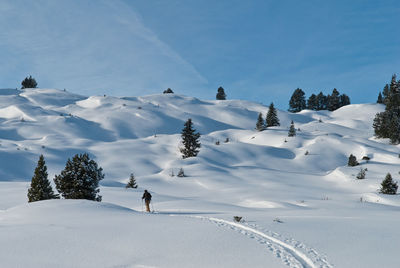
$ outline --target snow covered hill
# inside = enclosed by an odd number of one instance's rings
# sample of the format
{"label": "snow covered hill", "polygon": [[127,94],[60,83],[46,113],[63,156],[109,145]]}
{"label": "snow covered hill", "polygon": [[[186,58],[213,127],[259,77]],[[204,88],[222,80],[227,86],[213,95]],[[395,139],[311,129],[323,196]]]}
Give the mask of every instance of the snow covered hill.
{"label": "snow covered hill", "polygon": [[[0,89],[0,237],[8,242],[0,245],[0,267],[292,267],[399,267],[394,257],[400,244],[395,239],[400,233],[395,227],[399,220],[400,197],[378,194],[380,183],[388,171],[398,180],[400,159],[398,146],[390,145],[387,140],[377,140],[373,137],[372,120],[384,107],[378,104],[349,105],[333,112],[307,110],[297,114],[278,111],[281,126],[258,132],[254,129],[258,113],[266,114],[269,108],[261,104],[239,100],[209,101],[173,94],[163,94],[138,97],[82,96],[54,89]],[[51,179],[62,170],[68,157],[87,151],[104,170],[106,178],[100,183],[104,204],[82,201],[56,200],[27,204],[26,194],[39,154],[44,155]],[[184,122],[189,118],[193,119],[194,127],[202,134],[200,154],[195,158],[182,159],[179,151],[180,135]],[[140,198],[144,188],[153,193],[155,214],[143,215]],[[134,173],[140,187],[135,190],[124,189],[130,173]],[[355,155],[362,166],[346,167],[349,154]],[[298,131],[296,137],[286,137],[292,119]],[[355,179],[361,167],[368,169],[365,180]],[[244,216],[245,222],[239,225],[231,221],[234,215]],[[182,167],[188,177],[180,178],[174,176]],[[367,155],[371,160],[360,160]]]}

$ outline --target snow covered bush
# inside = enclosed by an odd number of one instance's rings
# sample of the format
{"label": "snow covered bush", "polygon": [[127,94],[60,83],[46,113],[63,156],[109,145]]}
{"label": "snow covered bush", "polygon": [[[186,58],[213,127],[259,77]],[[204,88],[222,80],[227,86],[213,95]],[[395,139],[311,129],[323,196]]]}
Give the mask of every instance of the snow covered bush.
{"label": "snow covered bush", "polygon": [[356,178],[359,179],[365,179],[367,169],[365,169],[361,168],[359,173],[357,174]]}
{"label": "snow covered bush", "polygon": [[73,158],[68,160],[64,169],[60,175],[56,175],[54,181],[56,185],[56,188],[61,195],[66,199],[87,199],[101,202],[102,197],[98,193],[100,192],[99,188],[99,181],[105,177],[100,166],[99,168],[95,161],[90,159],[88,153],[76,154]]}
{"label": "snow covered bush", "polygon": [[183,168],[180,168],[180,169],[177,175],[179,177],[186,177],[185,173],[184,172]]}

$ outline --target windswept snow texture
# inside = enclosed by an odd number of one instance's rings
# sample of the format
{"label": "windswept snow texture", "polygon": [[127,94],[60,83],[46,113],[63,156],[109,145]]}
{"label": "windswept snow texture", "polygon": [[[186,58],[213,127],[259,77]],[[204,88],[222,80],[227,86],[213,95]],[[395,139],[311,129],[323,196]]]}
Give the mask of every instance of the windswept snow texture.
{"label": "windswept snow texture", "polygon": [[[173,94],[163,94],[138,97],[82,96],[54,89],[2,89],[0,93],[0,235],[0,267],[325,267],[399,267],[396,257],[399,246],[400,199],[398,195],[390,196],[379,194],[380,183],[388,172],[398,181],[400,168],[399,147],[373,137],[372,121],[377,112],[383,111],[384,106],[377,104],[348,105],[334,112],[305,110],[297,114],[278,111],[281,126],[258,132],[254,129],[258,113],[268,113],[268,107],[261,104],[238,100],[210,101]],[[27,189],[40,154],[44,155],[51,179],[63,169],[68,158],[87,151],[104,170],[105,178],[101,183],[102,203],[78,200],[54,200],[27,204]],[[179,150],[181,129],[188,118],[192,118],[195,129],[201,133],[201,149],[197,158],[182,159]],[[141,196],[145,188],[152,192],[154,214],[142,213]],[[125,189],[130,173],[134,173],[139,189]],[[361,166],[346,167],[349,154],[355,155]],[[297,132],[297,137],[287,137],[288,127],[293,119]],[[365,180],[355,179],[361,167],[368,169]],[[242,216],[245,222],[237,223],[232,221],[233,216]],[[187,177],[175,177],[181,167]],[[367,155],[371,160],[360,160]]]}

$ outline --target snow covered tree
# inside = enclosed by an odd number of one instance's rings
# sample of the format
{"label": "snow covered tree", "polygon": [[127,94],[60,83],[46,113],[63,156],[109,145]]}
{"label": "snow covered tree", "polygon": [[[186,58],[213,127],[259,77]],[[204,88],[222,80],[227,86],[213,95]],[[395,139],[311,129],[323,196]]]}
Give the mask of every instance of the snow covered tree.
{"label": "snow covered tree", "polygon": [[28,190],[28,202],[33,202],[43,200],[51,199],[55,199],[59,198],[58,194],[54,193],[49,180],[48,179],[47,167],[45,163],[43,155],[40,155],[39,159],[32,178],[30,187]]}
{"label": "snow covered tree", "polygon": [[186,177],[185,173],[184,172],[183,168],[180,168],[179,173],[178,171],[177,177]]}
{"label": "snow covered tree", "polygon": [[306,109],[306,105],[305,94],[300,88],[297,88],[292,95],[290,100],[289,103],[289,107],[288,111],[291,112],[295,112],[293,113],[299,112],[305,109]]}
{"label": "snow covered tree", "polygon": [[381,184],[380,193],[385,194],[389,194],[393,195],[397,193],[397,191],[398,187],[397,182],[394,182],[390,173],[387,173],[386,177],[385,178],[382,182]]}
{"label": "snow covered tree", "polygon": [[266,127],[276,126],[280,126],[279,117],[278,119],[277,111],[274,106],[273,102],[271,102],[268,112],[266,116]]}
{"label": "snow covered tree", "polygon": [[226,95],[223,88],[221,86],[220,88],[219,86],[218,91],[216,95],[216,99],[219,100],[226,100]]}
{"label": "snow covered tree", "polygon": [[356,157],[353,155],[351,153],[348,159],[348,166],[356,166],[360,164],[358,163]]}
{"label": "snow covered tree", "polygon": [[133,173],[131,173],[130,176],[129,180],[125,188],[135,188],[135,190],[138,186],[136,182],[136,180]]}
{"label": "snow covered tree", "polygon": [[60,175],[56,175],[54,181],[56,185],[56,188],[61,195],[66,199],[85,199],[97,201],[101,201],[102,197],[98,193],[100,192],[99,188],[99,181],[104,178],[101,167],[98,167],[97,163],[93,160],[91,160],[88,154],[84,153],[85,154],[76,154],[73,158],[68,160],[64,169]]}
{"label": "snow covered tree", "polygon": [[260,112],[258,117],[257,120],[256,126],[256,130],[261,131],[265,130],[265,123],[261,112]]}
{"label": "snow covered tree", "polygon": [[173,94],[174,92],[170,89],[172,88],[168,88],[168,89],[163,91],[163,94]]}
{"label": "snow covered tree", "polygon": [[292,137],[296,136],[296,130],[294,124],[294,123],[292,120],[291,123],[288,134],[288,137]]}
{"label": "snow covered tree", "polygon": [[366,169],[362,168],[361,168],[359,173],[357,174],[356,178],[359,179],[365,179],[366,173]]}
{"label": "snow covered tree", "polygon": [[35,88],[37,87],[37,83],[35,79],[30,76],[28,77],[27,77],[21,82],[22,88],[22,89],[29,88]]}
{"label": "snow covered tree", "polygon": [[180,148],[180,152],[182,153],[182,158],[195,157],[199,153],[199,149],[201,146],[200,141],[199,143],[200,134],[195,132],[196,131],[193,127],[192,119],[188,119],[185,123],[183,129],[181,133],[182,141],[184,147]]}

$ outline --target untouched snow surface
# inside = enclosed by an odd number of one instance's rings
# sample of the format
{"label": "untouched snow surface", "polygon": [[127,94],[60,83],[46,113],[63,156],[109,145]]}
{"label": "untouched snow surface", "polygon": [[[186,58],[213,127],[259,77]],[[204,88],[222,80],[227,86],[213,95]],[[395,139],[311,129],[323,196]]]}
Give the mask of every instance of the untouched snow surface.
{"label": "untouched snow surface", "polygon": [[[87,97],[51,89],[4,90],[0,90],[0,208],[0,267],[326,267],[400,267],[395,257],[399,246],[399,197],[378,194],[380,183],[388,171],[398,180],[400,159],[398,146],[389,145],[387,140],[376,140],[373,136],[372,122],[374,115],[385,108],[380,104],[349,105],[333,112],[307,110],[297,114],[278,111],[281,126],[258,132],[254,130],[258,112],[266,114],[269,108],[264,105],[241,100],[209,101],[172,94],[120,98],[105,96]],[[102,203],[79,200],[52,200],[27,204],[27,190],[39,155],[44,154],[51,179],[62,170],[68,157],[87,151],[104,170],[106,177],[101,183]],[[200,154],[196,158],[182,159],[179,152],[180,132],[187,118],[192,118],[195,128],[202,134]],[[152,191],[154,214],[142,213],[141,195],[144,189]],[[135,173],[139,189],[124,189],[130,173]],[[362,165],[355,167],[346,167],[349,154],[354,154]],[[286,137],[292,119],[298,129],[296,138]],[[355,179],[361,167],[368,169],[365,180]],[[187,177],[179,178],[175,176],[182,167]],[[233,222],[233,216],[243,216],[244,222]],[[364,155],[370,157],[370,161],[360,160]]]}

